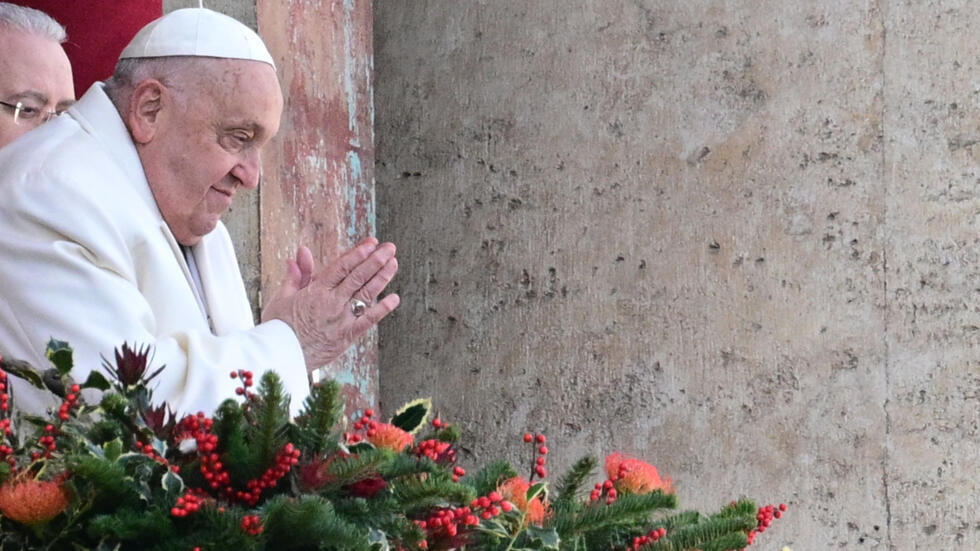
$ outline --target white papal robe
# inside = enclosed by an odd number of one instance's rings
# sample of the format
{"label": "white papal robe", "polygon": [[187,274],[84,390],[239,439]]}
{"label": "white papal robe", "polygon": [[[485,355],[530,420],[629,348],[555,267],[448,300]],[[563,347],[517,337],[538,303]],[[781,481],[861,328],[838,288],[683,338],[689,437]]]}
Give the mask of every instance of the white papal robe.
{"label": "white papal robe", "polygon": [[[67,113],[12,142],[0,154],[0,354],[28,361],[42,368],[50,366],[43,353],[50,337],[68,341],[74,349],[76,381],[82,381],[124,342],[153,345],[153,366],[167,365],[154,385],[154,400],[167,402],[178,412],[210,411],[233,394],[238,381],[228,377],[231,369],[251,369],[257,381],[265,371],[277,371],[292,397],[291,408],[295,413],[309,392],[306,366],[299,342],[289,326],[278,320],[255,325],[229,235],[222,223],[192,248],[203,296],[199,302],[186,260],[154,201],[136,149],[114,105],[97,82]],[[47,394],[15,380],[14,407],[37,414],[55,403]]]}

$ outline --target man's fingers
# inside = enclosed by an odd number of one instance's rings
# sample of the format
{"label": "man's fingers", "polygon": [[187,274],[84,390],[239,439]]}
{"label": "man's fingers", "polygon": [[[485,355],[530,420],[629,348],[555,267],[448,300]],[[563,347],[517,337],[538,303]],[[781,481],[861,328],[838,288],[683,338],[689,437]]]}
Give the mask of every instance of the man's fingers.
{"label": "man's fingers", "polygon": [[385,264],[354,296],[370,304],[377,298],[394,277],[398,269],[398,263],[396,258],[392,257]]}
{"label": "man's fingers", "polygon": [[378,246],[377,238],[369,237],[361,241],[356,246],[345,253],[327,267],[323,278],[323,282],[329,289],[333,289],[339,286],[348,276],[351,273],[373,253]]}
{"label": "man's fingers", "polygon": [[356,318],[352,326],[352,338],[357,338],[384,318],[400,304],[400,297],[393,293],[388,295],[373,305],[368,307],[362,315]]}
{"label": "man's fingers", "polygon": [[300,284],[302,276],[301,271],[296,262],[289,258],[286,262],[286,270],[277,295],[280,297],[286,297],[290,296],[300,289]]}
{"label": "man's fingers", "polygon": [[298,285],[299,289],[305,288],[311,282],[314,269],[314,262],[312,254],[309,248],[305,246],[300,246],[297,252],[295,263],[300,274]]}
{"label": "man's fingers", "polygon": [[396,250],[394,245],[390,243],[384,243],[376,248],[369,256],[352,270],[347,275],[337,287],[337,289],[342,297],[352,297],[384,268],[390,259],[394,258]]}

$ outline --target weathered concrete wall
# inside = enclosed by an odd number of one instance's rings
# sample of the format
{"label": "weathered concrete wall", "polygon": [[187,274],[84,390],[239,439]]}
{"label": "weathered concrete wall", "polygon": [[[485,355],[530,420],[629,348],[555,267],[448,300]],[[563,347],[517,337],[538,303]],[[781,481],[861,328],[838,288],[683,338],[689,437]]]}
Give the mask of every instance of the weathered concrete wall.
{"label": "weathered concrete wall", "polygon": [[792,506],[758,548],[980,549],[977,479],[980,316],[977,169],[979,15],[965,1],[747,2],[540,2],[440,1],[375,3],[375,31],[379,234],[399,244],[401,308],[381,328],[381,398],[386,413],[411,397],[432,395],[446,419],[466,427],[473,465],[504,454],[515,460],[520,433],[540,429],[551,437],[553,474],[583,454],[632,453],[650,460],[677,481],[682,503],[711,510],[740,495]]}
{"label": "weathered concrete wall", "polygon": [[[285,259],[294,257],[299,244],[309,246],[318,262],[331,260],[367,236],[375,234],[374,175],[372,8],[370,0],[332,0],[312,3],[305,0],[257,0],[259,31],[276,60],[286,102],[279,133],[265,154],[266,183],[260,188],[261,250],[262,290],[273,293],[284,275]],[[344,385],[349,412],[377,404],[377,331],[371,330],[325,371]]]}

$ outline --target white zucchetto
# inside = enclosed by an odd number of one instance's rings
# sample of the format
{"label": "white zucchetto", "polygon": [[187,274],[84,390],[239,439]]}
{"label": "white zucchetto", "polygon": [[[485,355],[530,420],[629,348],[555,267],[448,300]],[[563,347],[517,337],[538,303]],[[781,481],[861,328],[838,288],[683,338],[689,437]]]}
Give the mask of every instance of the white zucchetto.
{"label": "white zucchetto", "polygon": [[121,53],[120,59],[189,56],[252,60],[266,63],[275,67],[273,59],[261,38],[250,28],[231,17],[205,8],[186,8],[173,11],[155,20],[143,27]]}

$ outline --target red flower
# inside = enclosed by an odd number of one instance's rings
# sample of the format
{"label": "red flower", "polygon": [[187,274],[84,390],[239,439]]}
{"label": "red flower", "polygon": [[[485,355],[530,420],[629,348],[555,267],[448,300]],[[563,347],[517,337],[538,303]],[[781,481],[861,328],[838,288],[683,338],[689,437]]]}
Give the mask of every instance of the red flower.
{"label": "red flower", "polygon": [[347,490],[354,496],[369,499],[387,487],[387,482],[379,476],[365,479],[347,486]]}
{"label": "red flower", "polygon": [[527,493],[530,488],[530,483],[526,480],[520,477],[514,477],[505,481],[498,486],[497,492],[500,493],[504,500],[509,501],[523,513],[527,515],[527,520],[532,524],[541,525],[545,518],[545,505],[540,494],[529,502],[527,500]]}
{"label": "red flower", "polygon": [[110,366],[104,359],[105,366],[110,375],[124,386],[133,386],[141,381],[148,382],[162,372],[163,366],[148,376],[145,376],[149,361],[150,347],[145,345],[134,350],[125,342],[121,349],[115,349],[115,367]]}
{"label": "red flower", "polygon": [[613,481],[618,492],[626,492],[638,494],[644,494],[659,490],[665,493],[673,493],[671,478],[661,478],[656,467],[643,461],[617,452],[607,456],[605,464],[607,475]]}
{"label": "red flower", "polygon": [[412,435],[400,428],[388,423],[379,423],[375,428],[368,432],[367,440],[377,448],[389,449],[397,454],[413,443],[414,439]]}
{"label": "red flower", "polygon": [[27,480],[29,481],[11,481],[0,487],[0,511],[5,516],[22,524],[33,525],[47,522],[62,512],[67,506],[69,502],[69,497],[67,493],[57,482],[47,481]]}

